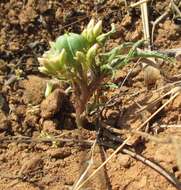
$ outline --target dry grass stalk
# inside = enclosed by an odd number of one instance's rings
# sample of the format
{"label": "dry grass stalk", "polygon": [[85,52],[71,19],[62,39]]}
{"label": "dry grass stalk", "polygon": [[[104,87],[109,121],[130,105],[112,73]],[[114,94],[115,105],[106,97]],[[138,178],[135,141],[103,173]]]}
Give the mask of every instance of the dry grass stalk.
{"label": "dry grass stalk", "polygon": [[148,2],[150,0],[140,0],[139,2],[133,3],[129,6],[132,8],[133,8],[140,5]]}
{"label": "dry grass stalk", "polygon": [[171,3],[169,3],[168,9],[159,17],[152,23],[151,39],[151,41],[152,45],[154,41],[154,33],[156,26],[156,24],[157,26],[159,22],[160,22],[168,16],[171,8]]}
{"label": "dry grass stalk", "polygon": [[150,49],[150,39],[149,24],[148,13],[147,2],[145,2],[140,5],[141,7],[141,15],[143,27],[144,40],[148,42],[148,49]]}
{"label": "dry grass stalk", "polygon": [[94,151],[97,140],[95,140],[91,148],[90,155],[90,157],[89,162],[86,168],[79,178],[78,179],[74,184],[72,188],[72,190],[77,190],[77,188],[80,184],[86,177],[86,176],[88,173],[88,172],[90,169],[93,163]]}
{"label": "dry grass stalk", "polygon": [[[160,80],[161,75],[160,74],[160,70],[154,67],[147,64],[147,61],[143,61],[142,64],[144,72],[144,79],[145,83],[147,86],[151,84],[155,84],[155,83],[159,78]],[[150,37],[149,24],[148,11],[147,2],[143,2],[145,3],[141,3],[141,15],[143,27],[144,40],[147,41],[148,45],[147,44],[147,49],[151,50],[151,44]],[[155,63],[155,59],[151,58],[147,60],[153,62],[153,64],[157,64]]]}
{"label": "dry grass stalk", "polygon": [[176,87],[174,88],[160,97],[155,100],[152,101],[152,102],[147,105],[142,107],[142,108],[135,112],[137,113],[141,112],[152,107],[159,102],[165,97],[173,93],[173,89],[178,88]]}
{"label": "dry grass stalk", "polygon": [[93,176],[103,167],[107,164],[107,162],[111,160],[113,156],[117,154],[126,144],[130,139],[132,135],[131,135],[116,149],[101,165],[97,168],[97,169],[93,171],[91,175],[80,184],[75,190],[80,190]]}

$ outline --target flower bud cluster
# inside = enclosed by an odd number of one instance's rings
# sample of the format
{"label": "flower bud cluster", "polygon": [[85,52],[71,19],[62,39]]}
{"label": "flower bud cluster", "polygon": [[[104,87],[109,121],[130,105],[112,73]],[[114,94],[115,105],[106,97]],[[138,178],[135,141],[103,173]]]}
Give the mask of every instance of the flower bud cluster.
{"label": "flower bud cluster", "polygon": [[38,58],[38,60],[40,64],[39,70],[44,73],[55,75],[62,72],[67,61],[66,53],[65,49],[62,49],[60,53],[57,51],[49,51],[45,52],[41,58]]}
{"label": "flower bud cluster", "polygon": [[87,38],[87,41],[91,44],[95,43],[96,42],[96,38],[101,34],[102,34],[102,22],[101,20],[99,21],[95,24],[95,20],[93,19],[91,19],[89,23],[85,29],[83,30],[82,35],[82,37],[83,35],[86,40]]}
{"label": "flower bud cluster", "polygon": [[[81,34],[71,33],[67,33],[58,37],[55,42],[50,42],[50,50],[45,52],[41,58],[37,58],[40,64],[39,70],[44,73],[52,75],[56,77],[62,76],[64,78],[70,77],[71,75],[78,76],[78,78],[82,78],[87,80],[89,74],[94,67],[98,69],[96,61],[96,57],[99,53],[104,42],[109,38],[111,34],[115,32],[115,29],[112,25],[112,30],[106,33],[102,33],[102,22],[101,20],[96,23],[94,19],[91,19],[89,23],[86,27]],[[108,70],[104,68],[103,70]]]}

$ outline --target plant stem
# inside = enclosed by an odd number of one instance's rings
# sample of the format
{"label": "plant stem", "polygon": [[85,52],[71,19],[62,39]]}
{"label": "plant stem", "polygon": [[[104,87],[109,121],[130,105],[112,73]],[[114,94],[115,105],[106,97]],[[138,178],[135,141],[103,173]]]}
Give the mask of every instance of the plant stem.
{"label": "plant stem", "polygon": [[77,127],[83,127],[85,122],[85,114],[84,116],[85,112],[87,103],[89,100],[91,96],[90,97],[90,93],[92,95],[89,91],[87,85],[86,86],[83,82],[79,81],[77,84],[77,82],[73,82],[73,86],[75,97],[74,96],[75,100],[74,105],[75,105],[76,117],[76,121]]}
{"label": "plant stem", "polygon": [[76,113],[76,123],[78,128],[83,127],[85,122],[85,119],[84,112],[86,108],[87,101],[86,99],[82,100],[80,97],[76,97],[75,107]]}

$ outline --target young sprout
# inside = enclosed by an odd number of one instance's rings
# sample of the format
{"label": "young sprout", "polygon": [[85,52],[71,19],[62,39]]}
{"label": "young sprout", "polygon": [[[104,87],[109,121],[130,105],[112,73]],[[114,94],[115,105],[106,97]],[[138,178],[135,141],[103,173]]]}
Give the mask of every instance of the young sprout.
{"label": "young sprout", "polygon": [[[84,124],[86,113],[86,108],[88,103],[90,99],[94,94],[100,87],[106,77],[112,76],[117,69],[122,68],[125,64],[129,63],[131,59],[139,57],[163,57],[163,55],[161,54],[150,52],[143,52],[137,51],[137,47],[144,42],[140,41],[135,44],[131,43],[123,44],[116,47],[109,51],[106,51],[106,43],[109,39],[112,34],[116,31],[113,23],[111,26],[111,31],[104,33],[102,31],[102,21],[98,21],[96,24],[93,18],[81,34],[69,33],[64,34],[57,38],[55,42],[50,42],[50,50],[44,53],[41,58],[38,58],[40,65],[39,70],[44,73],[68,82],[72,88],[74,97],[74,101],[76,113],[76,120],[77,126],[83,126]],[[125,47],[130,49],[130,53],[122,55],[122,51]]]}

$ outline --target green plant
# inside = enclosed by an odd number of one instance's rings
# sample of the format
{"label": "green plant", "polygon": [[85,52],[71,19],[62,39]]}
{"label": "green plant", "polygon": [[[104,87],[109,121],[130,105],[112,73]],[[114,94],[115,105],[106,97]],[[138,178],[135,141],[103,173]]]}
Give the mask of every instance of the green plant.
{"label": "green plant", "polygon": [[[44,73],[51,75],[61,80],[66,80],[64,81],[69,82],[73,90],[75,107],[76,113],[76,122],[78,126],[82,126],[85,116],[85,112],[87,104],[90,99],[93,95],[100,87],[100,86],[106,77],[109,77],[114,75],[115,70],[119,69],[136,57],[159,57],[163,58],[163,55],[154,52],[138,51],[137,47],[144,43],[140,41],[136,43],[129,43],[121,44],[109,51],[107,47],[107,41],[111,35],[115,33],[115,28],[114,24],[111,25],[111,29],[109,32],[105,33],[102,32],[102,21],[100,21],[95,24],[95,21],[92,19],[84,30],[81,34],[69,33],[64,34],[57,38],[55,42],[51,42],[50,45],[51,46],[50,50],[44,53],[42,57],[38,59],[40,63],[39,70]],[[123,54],[125,48],[129,48],[130,50],[128,54]]]}

